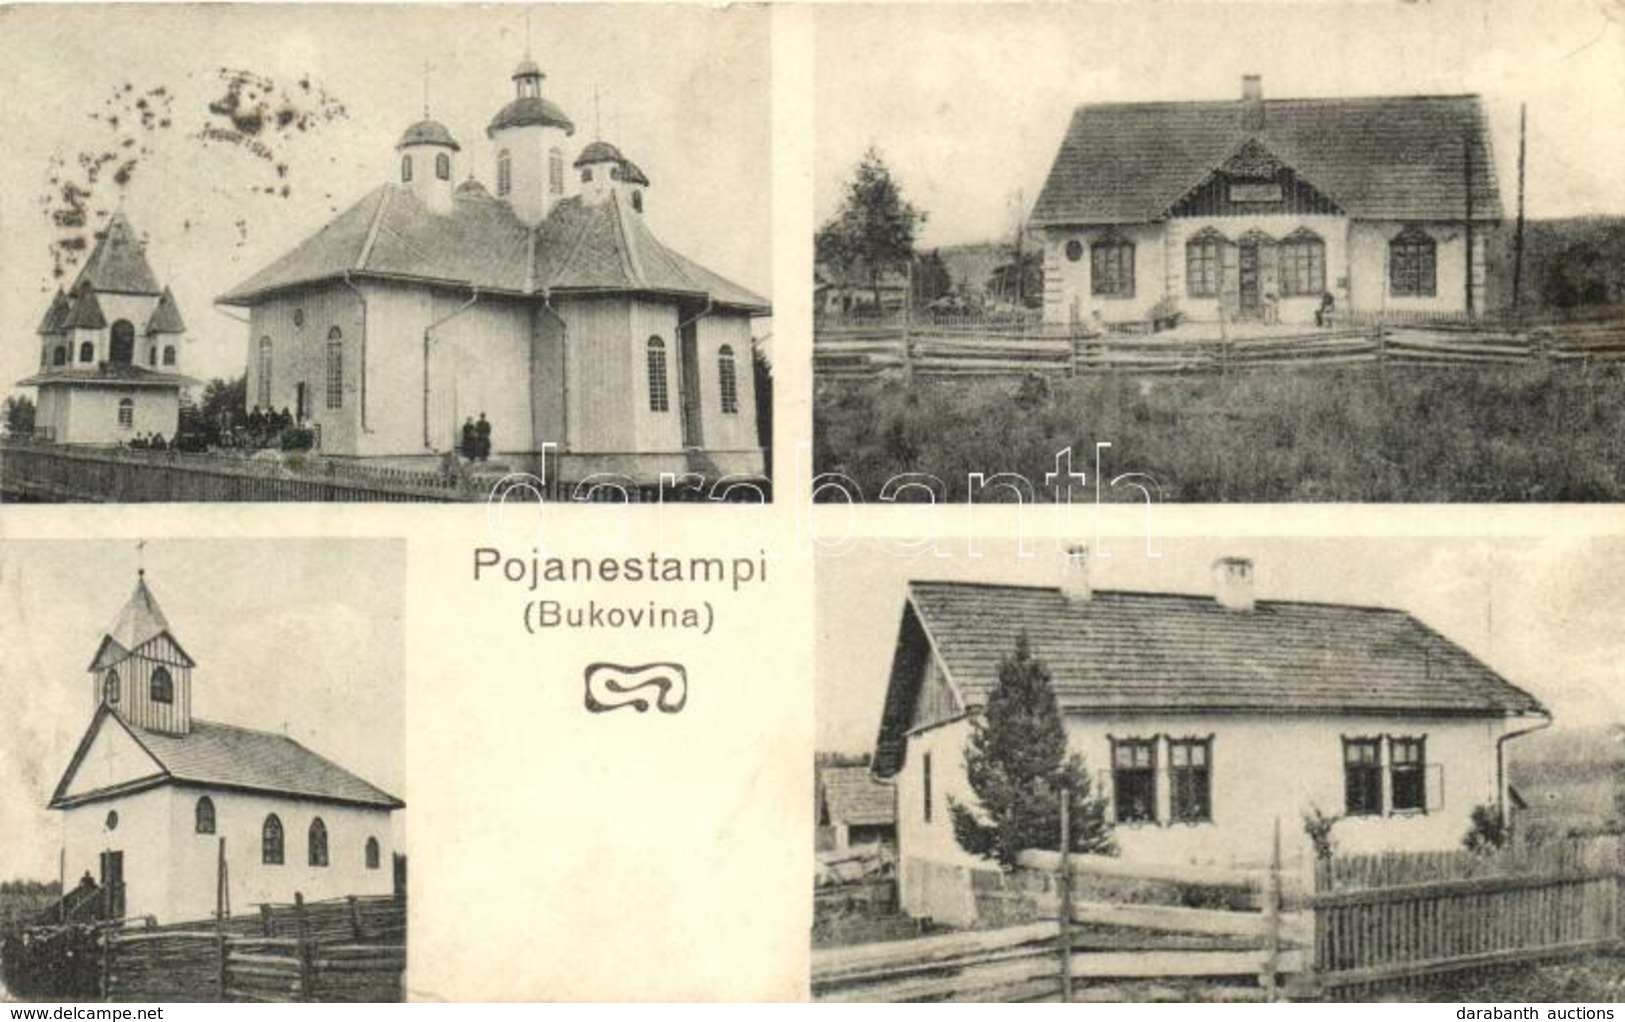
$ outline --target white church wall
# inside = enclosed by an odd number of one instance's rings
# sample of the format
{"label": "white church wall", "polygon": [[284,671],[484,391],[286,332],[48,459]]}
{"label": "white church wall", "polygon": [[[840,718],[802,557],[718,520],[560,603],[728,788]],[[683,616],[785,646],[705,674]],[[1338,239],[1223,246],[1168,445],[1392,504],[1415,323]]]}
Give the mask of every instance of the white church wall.
{"label": "white church wall", "polygon": [[69,798],[86,793],[157,776],[163,772],[160,766],[117,721],[109,717],[103,722],[64,793]]}
{"label": "white church wall", "polygon": [[[252,309],[248,350],[246,399],[248,406],[297,409],[298,383],[306,384],[306,420],[321,426],[323,451],[343,455],[356,453],[361,378],[362,324],[360,298],[341,283],[270,298]],[[327,347],[332,329],[338,328],[342,345],[342,390],[339,409],[327,407]],[[268,404],[262,401],[260,340],[268,337],[271,341],[271,368]]]}
{"label": "white church wall", "polygon": [[[166,439],[173,438],[179,426],[178,390],[151,387],[123,388],[74,386],[41,388],[57,390],[62,410],[58,413],[62,426],[57,436],[58,442],[88,444],[125,444],[137,434],[161,433]],[[124,399],[131,399],[131,422],[127,427],[119,423],[119,402]]]}
{"label": "white church wall", "polygon": [[[624,452],[634,450],[636,411],[629,413],[629,407],[648,409],[648,385],[644,370],[644,335],[637,337],[636,372],[629,357],[630,310],[627,298],[576,298],[554,302],[568,325],[568,386],[567,409],[571,450],[575,452]],[[668,348],[668,376],[675,382],[675,341],[669,334],[662,336]]]}
{"label": "white church wall", "polygon": [[[725,460],[745,462],[755,455],[755,468],[727,466],[734,471],[761,471],[755,414],[754,376],[751,352],[751,321],[748,316],[732,313],[714,313],[698,321],[698,341],[700,349],[701,404],[706,447],[717,456],[739,453],[747,457]],[[737,399],[737,411],[724,413],[722,401],[720,352],[724,344],[731,348]]]}
{"label": "white church wall", "polygon": [[[371,282],[362,286],[367,298],[367,429],[357,435],[356,454],[386,456],[424,456],[432,453],[425,443],[423,407],[424,367],[423,351],[424,331],[431,323],[432,295],[424,289]],[[431,407],[431,421],[444,421],[449,412],[436,413]]]}
{"label": "white church wall", "polygon": [[[155,915],[161,920],[168,919],[171,903],[169,849],[169,788],[156,788],[118,798],[95,802],[63,811],[65,874],[70,889],[86,874],[101,884],[100,855],[105,851],[122,852],[126,898],[125,911],[128,917]],[[118,813],[117,827],[108,828],[110,811]]]}
{"label": "white church wall", "polygon": [[[680,452],[683,448],[683,427],[684,375],[682,370],[678,312],[676,304],[633,299],[628,302],[629,326],[605,355],[619,354],[633,377],[631,415],[634,428],[630,446],[624,449],[644,452]],[[653,411],[650,404],[647,364],[647,345],[650,337],[660,337],[665,345],[669,395],[668,410],[664,412]]]}
{"label": "white church wall", "polygon": [[445,320],[434,332],[435,447],[445,450],[457,444],[463,422],[484,413],[492,428],[493,457],[509,452],[533,451],[529,382],[532,374],[530,345],[531,313],[525,304],[511,299],[484,296],[459,312],[470,296],[449,291],[436,293],[432,308],[434,321]]}

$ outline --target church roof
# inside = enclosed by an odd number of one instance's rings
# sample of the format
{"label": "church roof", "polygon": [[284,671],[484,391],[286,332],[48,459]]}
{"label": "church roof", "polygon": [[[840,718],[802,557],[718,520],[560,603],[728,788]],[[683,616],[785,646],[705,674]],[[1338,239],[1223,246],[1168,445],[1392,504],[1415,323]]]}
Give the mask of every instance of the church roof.
{"label": "church roof", "polygon": [[662,245],[642,220],[612,195],[595,205],[574,197],[557,203],[546,220],[532,232],[516,218],[506,203],[458,193],[451,215],[436,216],[407,188],[392,184],[379,187],[300,245],[218,299],[221,304],[251,306],[271,292],[352,275],[478,288],[483,292],[515,294],[590,292],[660,293],[713,301],[717,305],[766,315],[769,302]]}
{"label": "church roof", "polygon": [[60,326],[60,329],[100,329],[106,327],[107,323],[96,294],[95,288],[88,283],[81,283],[71,293],[69,309]]}
{"label": "church roof", "polygon": [[146,326],[145,333],[149,335],[166,333],[175,334],[185,333],[186,328],[170,289],[166,287]]}
{"label": "church roof", "polygon": [[561,128],[568,134],[573,134],[575,126],[562,109],[549,100],[538,96],[520,96],[511,101],[499,111],[488,126],[488,136],[494,136],[496,132],[506,128],[536,125]]}
{"label": "church roof", "polygon": [[200,381],[188,375],[150,369],[132,364],[101,362],[90,366],[79,365],[51,368],[18,381],[14,386],[68,385],[105,387],[111,385],[135,387],[172,388],[197,386]]}
{"label": "church roof", "polygon": [[444,146],[456,151],[460,151],[460,147],[446,127],[438,121],[431,119],[424,119],[410,126],[403,134],[396,147],[397,149],[412,145],[427,144]]}
{"label": "church roof", "polygon": [[577,168],[592,164],[602,162],[624,162],[624,158],[620,152],[613,144],[599,140],[591,143],[584,147],[573,164]]}
{"label": "church roof", "polygon": [[61,330],[70,310],[70,302],[63,292],[59,287],[37,330],[37,334],[46,335],[57,333]]}
{"label": "church roof", "polygon": [[159,634],[169,630],[169,624],[145,580],[144,573],[139,574],[135,589],[106,634],[128,650],[132,650]]}
{"label": "church roof", "polygon": [[517,79],[528,77],[545,77],[535,61],[527,57],[517,65],[511,77]]}
{"label": "church roof", "polygon": [[470,177],[456,187],[454,194],[458,197],[485,199],[489,200],[494,198],[486,188],[477,179]]}
{"label": "church roof", "polygon": [[622,178],[625,182],[649,187],[650,183],[647,177],[638,165],[628,159],[622,159]]}
{"label": "church roof", "polygon": [[161,289],[146,259],[144,250],[123,212],[116,212],[102,231],[98,233],[96,245],[79,274],[71,291],[87,286],[102,292],[147,295],[158,295]]}

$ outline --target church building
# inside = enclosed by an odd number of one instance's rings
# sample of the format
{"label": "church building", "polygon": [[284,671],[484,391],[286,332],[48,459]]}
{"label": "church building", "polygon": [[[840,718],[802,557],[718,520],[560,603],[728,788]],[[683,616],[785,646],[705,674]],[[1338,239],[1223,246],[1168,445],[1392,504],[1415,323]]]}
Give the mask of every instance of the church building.
{"label": "church building", "polygon": [[298,891],[308,900],[392,893],[391,814],[405,803],[284,735],[200,719],[192,714],[194,662],[179,642],[141,574],[131,596],[97,647],[87,669],[94,713],[48,806],[63,813],[66,878],[91,875],[103,892],[103,913],[113,918],[154,917],[160,923],[210,919],[216,911],[220,860],[225,859],[227,912],[243,913],[262,903],[290,903]]}
{"label": "church building", "polygon": [[15,385],[38,388],[35,437],[62,443],[112,445],[126,442],[139,434],[174,437],[179,425],[180,391],[199,382],[181,372],[187,361],[188,335],[172,292],[159,284],[127,218],[120,211],[112,216],[69,291],[58,290],[37,331],[41,339],[39,371]]}
{"label": "church building", "polygon": [[544,72],[528,58],[512,72],[514,96],[494,114],[486,129],[495,180],[476,181],[463,146],[446,126],[428,117],[405,130],[396,146],[396,179],[375,189],[298,246],[217,299],[220,304],[248,309],[251,326],[247,375],[248,404],[289,410],[318,429],[321,453],[399,463],[436,462],[459,445],[465,424],[483,415],[491,426],[489,459],[512,470],[538,471],[545,444],[558,454],[546,467],[568,482],[607,472],[658,485],[661,473],[759,476],[763,469],[752,367],[752,318],[769,315],[769,302],[663,245],[645,219],[655,194],[649,176],[617,147],[600,139],[575,148],[573,120],[543,92]]}

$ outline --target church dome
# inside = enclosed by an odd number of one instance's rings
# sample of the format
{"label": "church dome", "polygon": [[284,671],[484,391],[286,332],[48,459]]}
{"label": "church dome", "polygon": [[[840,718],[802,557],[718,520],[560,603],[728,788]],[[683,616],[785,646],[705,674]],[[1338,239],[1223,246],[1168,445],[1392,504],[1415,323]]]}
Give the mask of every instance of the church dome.
{"label": "church dome", "polygon": [[539,78],[544,76],[539,67],[535,62],[527,57],[517,65],[511,77],[515,80],[532,77]]}
{"label": "church dome", "polygon": [[446,127],[437,121],[425,118],[408,128],[397,144],[397,149],[415,145],[427,144],[447,147],[455,151],[460,151],[460,147]]}
{"label": "church dome", "polygon": [[640,167],[628,159],[622,159],[622,179],[625,183],[649,187],[650,182]]}
{"label": "church dome", "polygon": [[518,96],[501,109],[488,126],[488,136],[506,128],[536,125],[563,129],[567,134],[573,134],[574,124],[556,104],[539,96]]}
{"label": "church dome", "polygon": [[603,162],[624,163],[624,158],[616,147],[609,143],[601,141],[594,141],[585,147],[574,162],[575,168]]}
{"label": "church dome", "polygon": [[454,194],[458,198],[481,199],[492,199],[490,192],[477,180],[471,177],[466,180],[457,187]]}

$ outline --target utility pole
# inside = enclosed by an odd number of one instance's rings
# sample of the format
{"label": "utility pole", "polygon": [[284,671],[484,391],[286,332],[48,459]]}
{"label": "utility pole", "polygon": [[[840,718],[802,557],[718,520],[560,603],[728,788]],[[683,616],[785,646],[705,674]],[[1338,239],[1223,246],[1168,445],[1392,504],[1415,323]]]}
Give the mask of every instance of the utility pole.
{"label": "utility pole", "polygon": [[1466,222],[1465,237],[1465,287],[1466,313],[1470,320],[1475,315],[1475,300],[1473,282],[1475,268],[1474,261],[1474,233],[1473,229],[1474,203],[1472,171],[1472,132],[1470,128],[1463,134],[1463,166]]}
{"label": "utility pole", "polygon": [[1523,297],[1522,283],[1525,230],[1526,123],[1526,103],[1520,103],[1519,155],[1518,159],[1517,214],[1514,243],[1514,263],[1513,304],[1515,320],[1521,324]]}

